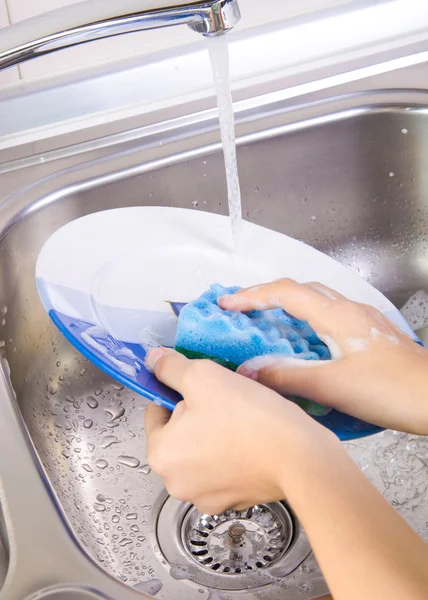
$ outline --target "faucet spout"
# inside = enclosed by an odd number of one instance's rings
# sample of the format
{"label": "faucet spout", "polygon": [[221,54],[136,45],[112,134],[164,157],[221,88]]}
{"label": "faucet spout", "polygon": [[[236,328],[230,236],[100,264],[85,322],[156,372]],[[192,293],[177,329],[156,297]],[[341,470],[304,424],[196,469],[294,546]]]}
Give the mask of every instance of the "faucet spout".
{"label": "faucet spout", "polygon": [[31,18],[7,27],[0,31],[0,70],[4,69],[58,50],[96,40],[138,31],[182,24],[186,24],[195,31],[206,36],[219,35],[233,28],[240,19],[238,0],[179,0],[177,4],[172,0],[87,0]]}

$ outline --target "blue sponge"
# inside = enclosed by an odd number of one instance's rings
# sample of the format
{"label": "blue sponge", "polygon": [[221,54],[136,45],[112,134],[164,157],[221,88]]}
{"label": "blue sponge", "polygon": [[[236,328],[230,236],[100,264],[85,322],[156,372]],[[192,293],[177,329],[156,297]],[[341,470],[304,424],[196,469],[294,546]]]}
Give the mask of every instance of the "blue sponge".
{"label": "blue sponge", "polygon": [[[328,348],[317,336],[307,322],[296,319],[281,309],[254,311],[245,314],[221,309],[217,303],[218,299],[227,294],[233,294],[242,288],[236,287],[225,287],[215,284],[200,297],[182,308],[179,317],[175,345],[176,350],[191,358],[209,358],[235,371],[243,363],[255,357],[270,354],[277,354],[307,360],[327,360],[331,358]],[[295,399],[308,412],[320,416],[326,414],[329,410],[308,401]]]}

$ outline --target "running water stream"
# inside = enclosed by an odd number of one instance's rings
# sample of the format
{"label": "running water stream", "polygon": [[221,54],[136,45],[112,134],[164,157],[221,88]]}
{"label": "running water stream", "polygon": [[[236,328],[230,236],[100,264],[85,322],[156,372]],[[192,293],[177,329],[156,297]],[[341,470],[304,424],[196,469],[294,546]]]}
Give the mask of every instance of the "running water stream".
{"label": "running water stream", "polygon": [[228,38],[226,34],[207,38],[210,57],[217,97],[218,110],[225,165],[228,196],[229,211],[234,249],[238,249],[239,242],[242,226],[241,194],[237,162],[234,117],[231,91],[230,86]]}

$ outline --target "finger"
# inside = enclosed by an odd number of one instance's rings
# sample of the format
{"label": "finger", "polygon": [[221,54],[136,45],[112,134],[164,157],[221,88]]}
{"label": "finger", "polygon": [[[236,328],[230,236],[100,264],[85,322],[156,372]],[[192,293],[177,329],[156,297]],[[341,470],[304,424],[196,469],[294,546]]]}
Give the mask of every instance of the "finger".
{"label": "finger", "polygon": [[171,412],[165,408],[159,406],[153,403],[151,403],[148,407],[145,413],[145,426],[147,437],[151,437],[155,432],[162,430],[169,421],[171,416]]}
{"label": "finger", "polygon": [[148,353],[146,357],[146,367],[150,370],[154,372],[159,381],[183,394],[184,380],[187,372],[191,365],[191,361],[181,354],[173,350],[164,348],[155,348]]}
{"label": "finger", "polygon": [[330,298],[325,292],[326,288],[321,291],[314,288],[314,284],[302,284],[290,279],[282,279],[274,282],[240,291],[235,294],[222,297],[218,301],[221,308],[246,312],[253,310],[264,310],[276,308],[282,308],[298,319],[307,321],[316,330],[321,327],[326,334],[328,332],[329,324],[325,317],[334,318],[334,308],[338,298],[334,297],[335,292],[331,291]]}
{"label": "finger", "polygon": [[327,406],[333,406],[337,394],[332,393],[330,382],[334,380],[337,369],[337,361],[308,361],[296,358],[273,355],[267,355],[250,360],[239,367],[237,373],[256,381],[285,396],[299,396]]}
{"label": "finger", "polygon": [[213,516],[215,515],[219,515],[230,509],[233,502],[230,493],[224,492],[226,493],[211,493],[208,495],[203,495],[196,498],[192,499],[192,503],[196,506],[200,513]]}

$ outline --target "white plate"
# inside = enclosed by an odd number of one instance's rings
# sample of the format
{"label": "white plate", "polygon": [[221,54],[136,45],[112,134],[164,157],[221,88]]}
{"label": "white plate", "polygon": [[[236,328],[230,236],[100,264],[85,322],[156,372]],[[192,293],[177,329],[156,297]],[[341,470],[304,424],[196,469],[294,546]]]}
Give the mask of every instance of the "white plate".
{"label": "white plate", "polygon": [[40,253],[36,268],[37,286],[45,308],[62,333],[88,358],[114,378],[146,397],[172,409],[179,399],[177,394],[159,383],[143,366],[147,348],[158,343],[165,346],[173,346],[179,309],[185,303],[196,298],[214,282],[226,286],[249,286],[283,277],[290,277],[300,282],[319,281],[353,300],[372,305],[382,312],[403,331],[417,340],[411,329],[398,310],[378,291],[357,275],[329,257],[294,239],[247,222],[243,223],[241,250],[238,257],[232,253],[228,217],[192,210],[157,207],[131,207],[95,213],[68,223],[49,238]]}

